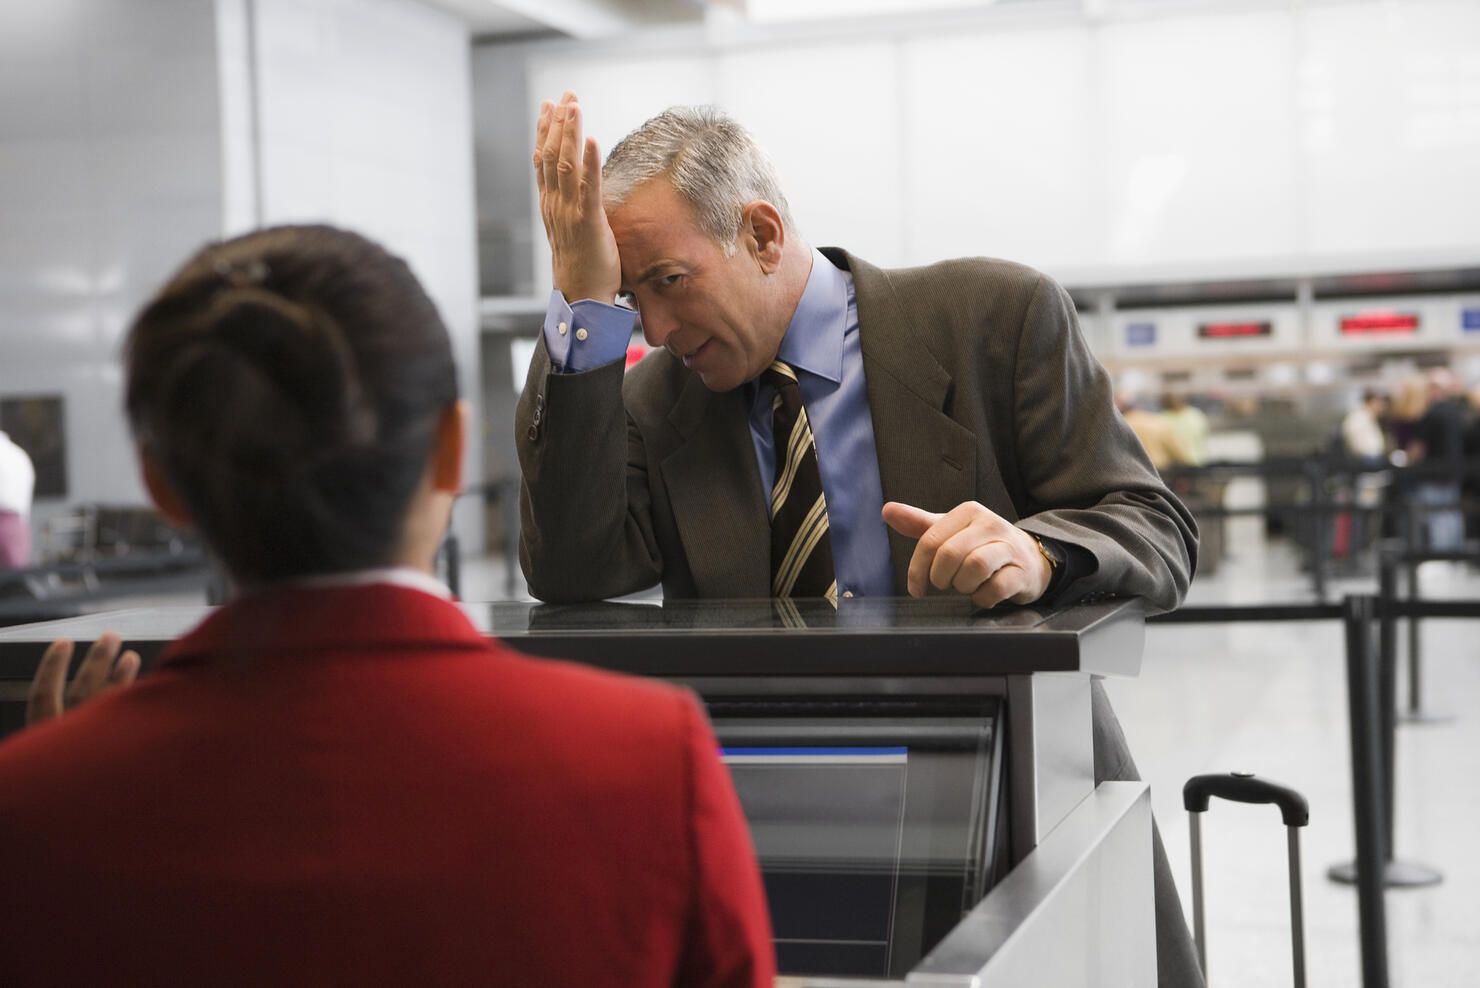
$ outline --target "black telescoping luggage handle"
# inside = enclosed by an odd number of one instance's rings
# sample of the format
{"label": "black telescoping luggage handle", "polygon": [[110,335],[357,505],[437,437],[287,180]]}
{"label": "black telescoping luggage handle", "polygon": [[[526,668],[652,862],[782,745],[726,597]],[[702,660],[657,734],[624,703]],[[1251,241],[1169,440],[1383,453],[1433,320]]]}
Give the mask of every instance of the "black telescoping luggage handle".
{"label": "black telescoping luggage handle", "polygon": [[1287,786],[1270,780],[1256,777],[1251,773],[1234,772],[1225,774],[1209,774],[1196,776],[1188,780],[1184,787],[1183,797],[1185,810],[1194,814],[1208,811],[1211,796],[1251,804],[1276,804],[1279,808],[1286,827],[1302,827],[1308,825],[1309,815],[1308,802],[1303,795]]}
{"label": "black telescoping luggage handle", "polygon": [[1184,807],[1189,813],[1192,862],[1194,937],[1200,966],[1206,979],[1207,965],[1202,886],[1202,868],[1200,816],[1209,809],[1211,796],[1251,804],[1278,804],[1288,836],[1293,966],[1294,981],[1297,988],[1304,988],[1306,983],[1304,945],[1303,911],[1300,878],[1299,829],[1309,824],[1309,807],[1304,796],[1287,786],[1243,772],[1194,776],[1184,786]]}

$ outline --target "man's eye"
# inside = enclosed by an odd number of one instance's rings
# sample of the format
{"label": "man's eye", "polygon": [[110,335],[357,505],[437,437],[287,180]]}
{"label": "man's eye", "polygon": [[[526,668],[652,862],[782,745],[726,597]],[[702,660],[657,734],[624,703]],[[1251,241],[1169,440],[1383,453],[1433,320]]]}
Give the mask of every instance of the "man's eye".
{"label": "man's eye", "polygon": [[678,283],[682,276],[679,274],[670,274],[660,278],[657,283],[661,287],[670,287]]}

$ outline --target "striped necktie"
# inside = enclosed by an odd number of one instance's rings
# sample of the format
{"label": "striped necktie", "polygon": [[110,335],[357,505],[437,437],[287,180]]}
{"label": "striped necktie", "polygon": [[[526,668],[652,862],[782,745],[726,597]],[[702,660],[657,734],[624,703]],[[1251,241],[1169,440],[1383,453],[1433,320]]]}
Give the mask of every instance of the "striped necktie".
{"label": "striped necktie", "polygon": [[776,462],[771,508],[772,595],[776,597],[825,597],[835,602],[837,592],[827,513],[815,446],[795,371],[780,360],[773,362],[761,377],[777,391],[771,409]]}

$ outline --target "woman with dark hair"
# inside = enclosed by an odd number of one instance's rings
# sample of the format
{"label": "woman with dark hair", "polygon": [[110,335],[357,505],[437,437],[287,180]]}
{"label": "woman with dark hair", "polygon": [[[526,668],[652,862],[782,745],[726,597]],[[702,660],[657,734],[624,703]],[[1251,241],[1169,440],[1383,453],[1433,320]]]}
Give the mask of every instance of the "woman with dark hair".
{"label": "woman with dark hair", "polygon": [[458,398],[450,340],[436,310],[404,263],[362,237],[327,227],[283,227],[208,246],[187,263],[137,317],[127,340],[127,407],[147,488],[166,517],[193,526],[227,569],[238,596],[169,648],[149,675],[131,684],[139,660],[106,635],[84,661],[72,689],[85,697],[106,684],[120,686],[59,717],[70,643],[54,644],[39,669],[28,728],[0,746],[0,984],[305,984],[770,985],[774,971],[763,895],[744,820],[705,718],[691,695],[671,687],[518,656],[480,636],[431,573],[460,479],[467,413]]}

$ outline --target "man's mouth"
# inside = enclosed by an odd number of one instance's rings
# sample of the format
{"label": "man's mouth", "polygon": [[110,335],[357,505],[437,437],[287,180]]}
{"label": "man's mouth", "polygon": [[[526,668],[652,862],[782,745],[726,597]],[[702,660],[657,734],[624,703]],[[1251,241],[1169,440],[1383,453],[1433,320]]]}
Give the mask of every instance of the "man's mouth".
{"label": "man's mouth", "polygon": [[706,349],[710,342],[706,340],[697,347],[681,355],[681,359],[685,366],[689,367],[694,359]]}

